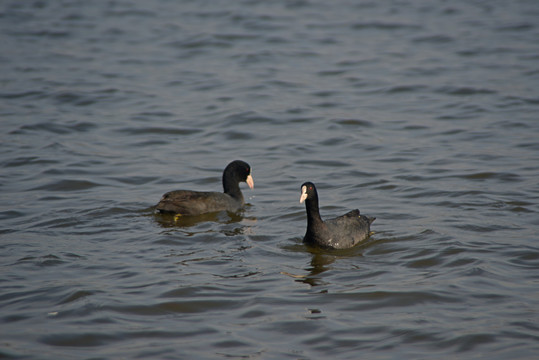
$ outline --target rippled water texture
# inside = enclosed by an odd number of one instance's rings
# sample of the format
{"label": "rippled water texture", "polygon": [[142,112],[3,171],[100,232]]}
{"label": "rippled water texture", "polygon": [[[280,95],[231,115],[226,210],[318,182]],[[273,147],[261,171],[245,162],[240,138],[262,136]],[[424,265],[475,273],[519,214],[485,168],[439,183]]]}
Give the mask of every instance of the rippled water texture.
{"label": "rippled water texture", "polygon": [[[539,206],[539,1],[291,1],[31,1],[7,0],[0,3],[0,287],[0,358],[26,359],[174,359],[239,358],[262,359],[534,359],[539,351]],[[242,186],[248,205],[241,214],[215,214],[179,221],[151,212],[162,194],[173,189],[220,190],[222,168],[233,159],[243,159],[253,166],[254,191]],[[301,183],[312,180],[319,189],[322,217],[332,217],[358,207],[363,214],[377,217],[372,238],[351,250],[332,252],[306,248],[301,241],[306,225],[305,208],[299,201]]]}

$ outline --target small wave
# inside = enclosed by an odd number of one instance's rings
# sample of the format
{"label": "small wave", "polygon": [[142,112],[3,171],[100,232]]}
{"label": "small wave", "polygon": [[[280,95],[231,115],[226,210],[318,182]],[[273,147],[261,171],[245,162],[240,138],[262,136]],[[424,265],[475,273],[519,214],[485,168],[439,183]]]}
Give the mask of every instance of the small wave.
{"label": "small wave", "polygon": [[111,310],[119,313],[130,314],[140,316],[151,316],[175,313],[181,314],[192,313],[197,313],[220,310],[240,308],[242,306],[242,302],[236,299],[232,300],[222,299],[224,298],[208,299],[196,299],[191,297],[190,300],[164,302],[151,305],[142,305],[112,306],[108,308]]}
{"label": "small wave", "polygon": [[61,191],[63,192],[76,191],[87,190],[95,187],[102,186],[102,184],[97,183],[87,180],[61,180],[53,182],[48,184],[39,186],[29,190]]}
{"label": "small wave", "polygon": [[8,161],[2,164],[3,167],[9,167],[30,166],[38,164],[44,165],[51,164],[56,164],[59,162],[56,160],[42,159],[36,156],[29,156],[27,157],[19,157],[15,159],[11,160]]}
{"label": "small wave", "polygon": [[387,307],[393,307],[398,308],[411,306],[415,306],[420,304],[437,303],[458,303],[463,301],[462,299],[447,292],[405,291],[372,291],[359,294],[349,294],[354,299],[353,304],[345,309],[348,310],[360,310],[379,309]]}
{"label": "small wave", "polygon": [[245,111],[247,112],[242,112],[229,115],[224,118],[224,122],[222,124],[223,127],[230,128],[231,126],[244,125],[256,124],[257,125],[266,123],[267,124],[280,124],[276,119],[258,114],[257,112],[251,111]]}
{"label": "small wave", "polygon": [[326,98],[340,95],[340,92],[332,90],[326,90],[322,91],[316,91],[311,93],[310,95],[317,97],[324,98]]}
{"label": "small wave", "polygon": [[514,228],[507,226],[491,224],[486,225],[468,224],[455,224],[454,226],[457,228],[468,231],[472,232],[481,233],[489,233],[498,231],[503,230],[510,230]]}
{"label": "small wave", "polygon": [[435,90],[436,92],[444,94],[459,96],[482,95],[496,94],[498,91],[488,89],[480,88],[467,87],[463,87],[445,86],[447,87],[442,87]]}
{"label": "small wave", "polygon": [[233,45],[230,40],[225,40],[225,38],[217,38],[213,36],[209,35],[196,35],[189,38],[169,43],[169,46],[174,48],[192,50],[192,49],[207,48],[225,48],[230,47]]}
{"label": "small wave", "polygon": [[23,31],[11,32],[11,35],[17,36],[32,37],[37,37],[58,38],[64,38],[68,37],[72,34],[71,33],[67,31],[53,30],[26,30],[28,31]]}
{"label": "small wave", "polygon": [[9,133],[14,134],[25,134],[31,132],[35,132],[44,131],[52,133],[61,135],[68,134],[76,132],[87,132],[98,127],[94,123],[86,122],[79,122],[72,124],[60,124],[49,122],[40,122],[40,123],[29,125],[23,125],[19,127],[19,128]]}
{"label": "small wave", "polygon": [[514,106],[520,106],[524,104],[527,105],[539,105],[539,97],[537,98],[529,98],[517,96],[506,96],[502,98],[502,103],[497,105],[498,107],[503,108]]}
{"label": "small wave", "polygon": [[114,130],[119,133],[131,135],[148,135],[152,134],[163,135],[191,135],[203,132],[203,130],[195,128],[190,128],[168,127],[161,126],[159,127],[130,127],[118,129]]}
{"label": "small wave", "polygon": [[533,271],[537,270],[539,267],[539,250],[532,247],[527,247],[523,250],[511,250],[507,251],[505,255],[510,258],[509,262],[516,266],[523,268],[529,269]]}
{"label": "small wave", "polygon": [[107,16],[116,17],[156,17],[157,15],[155,12],[147,10],[132,9],[129,9],[125,10],[109,10],[105,12],[106,17]]}
{"label": "small wave", "polygon": [[516,174],[504,172],[478,172],[476,173],[456,175],[455,177],[460,178],[471,180],[478,180],[480,181],[492,179],[500,180],[504,182],[516,182],[521,181],[520,176]]}
{"label": "small wave", "polygon": [[143,185],[158,180],[159,178],[155,176],[128,176],[124,177],[109,177],[107,178],[120,183],[134,185]]}
{"label": "small wave", "polygon": [[89,296],[94,295],[94,292],[85,290],[78,290],[70,294],[60,301],[59,304],[65,304],[77,301],[78,300]]}
{"label": "small wave", "polygon": [[0,93],[0,98],[7,99],[11,99],[30,98],[40,98],[45,96],[45,93],[41,91],[23,91],[25,92],[7,93]]}
{"label": "small wave", "polygon": [[478,47],[476,48],[475,48],[464,50],[457,51],[457,54],[464,57],[471,57],[489,55],[493,55],[513,53],[515,52],[515,50],[507,47],[494,47],[490,48]]}
{"label": "small wave", "polygon": [[26,214],[20,211],[12,210],[7,210],[5,211],[1,211],[0,214],[0,220],[4,220],[13,219],[20,217],[27,215]]}
{"label": "small wave", "polygon": [[260,38],[260,36],[258,35],[252,34],[232,33],[224,33],[220,34],[216,34],[213,36],[217,39],[227,41],[234,41],[234,42],[242,40],[255,40]]}
{"label": "small wave", "polygon": [[496,31],[503,32],[520,32],[527,31],[535,29],[534,25],[530,23],[517,23],[513,24],[496,27],[495,29]]}
{"label": "small wave", "polygon": [[40,267],[44,267],[60,265],[65,263],[65,261],[60,257],[53,254],[50,254],[46,255],[37,257],[31,256],[25,257],[18,260],[17,263],[31,262]]}
{"label": "small wave", "polygon": [[40,340],[42,343],[53,346],[70,347],[92,347],[101,346],[111,342],[119,340],[112,335],[104,332],[98,333],[72,333],[54,334],[43,336]]}
{"label": "small wave", "polygon": [[383,91],[389,94],[396,93],[401,93],[412,92],[421,91],[427,89],[428,87],[424,85],[399,85],[397,86],[393,86],[386,89]]}
{"label": "small wave", "polygon": [[384,30],[388,31],[403,30],[419,30],[423,28],[418,25],[413,24],[395,23],[387,23],[376,21],[373,22],[369,22],[357,23],[352,25],[352,29],[357,30]]}
{"label": "small wave", "polygon": [[440,34],[442,35],[433,35],[418,37],[412,40],[413,42],[418,43],[427,43],[440,44],[444,44],[449,43],[454,41],[454,38],[447,35],[446,35]]}
{"label": "small wave", "polygon": [[368,121],[369,120],[355,119],[333,119],[332,121],[340,125],[354,127],[370,127],[372,126],[372,122]]}
{"label": "small wave", "polygon": [[312,159],[314,160],[305,159],[304,159],[296,161],[304,165],[313,165],[317,167],[327,167],[331,168],[338,167],[349,167],[352,165],[349,163],[338,160],[320,160]]}
{"label": "small wave", "polygon": [[232,141],[241,140],[246,140],[253,139],[254,137],[251,133],[239,131],[235,131],[231,130],[232,131],[227,131],[223,133],[222,134],[223,137],[228,140],[234,140]]}
{"label": "small wave", "polygon": [[316,74],[322,77],[325,77],[340,76],[346,73],[348,71],[344,70],[321,70]]}

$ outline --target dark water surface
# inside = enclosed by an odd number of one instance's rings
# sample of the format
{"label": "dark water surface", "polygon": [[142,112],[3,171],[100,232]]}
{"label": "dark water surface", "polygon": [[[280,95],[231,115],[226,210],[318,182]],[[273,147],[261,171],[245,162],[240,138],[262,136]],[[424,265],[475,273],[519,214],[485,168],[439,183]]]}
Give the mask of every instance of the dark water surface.
{"label": "dark water surface", "polygon": [[[195,359],[218,358],[280,359],[535,359],[539,348],[539,1],[300,1],[6,1],[0,2],[0,287],[0,358],[29,359]],[[249,205],[242,214],[216,214],[175,224],[170,219],[154,215],[151,208],[164,192],[175,189],[219,190],[222,168],[235,158],[252,164],[255,190],[242,186]],[[304,205],[299,205],[299,186],[307,180],[317,183],[323,217],[335,216],[357,207],[366,215],[375,216],[374,235],[366,243],[344,252],[319,252],[301,244],[306,224]]]}

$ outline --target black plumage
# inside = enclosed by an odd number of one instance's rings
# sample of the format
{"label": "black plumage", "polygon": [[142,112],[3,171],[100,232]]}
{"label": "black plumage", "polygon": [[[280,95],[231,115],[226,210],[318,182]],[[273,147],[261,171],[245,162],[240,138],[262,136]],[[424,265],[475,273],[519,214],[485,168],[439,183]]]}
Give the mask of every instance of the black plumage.
{"label": "black plumage", "polygon": [[227,165],[223,172],[222,180],[224,193],[216,192],[206,192],[186,190],[177,190],[165,193],[155,208],[162,213],[169,213],[181,215],[198,215],[211,212],[226,211],[236,212],[242,208],[245,204],[243,196],[239,186],[239,182],[246,182],[251,189],[254,187],[250,165],[240,160],[236,160]]}
{"label": "black plumage", "polygon": [[311,182],[306,182],[301,187],[301,192],[300,203],[305,201],[307,216],[307,229],[303,241],[307,244],[326,248],[339,249],[344,249],[352,247],[369,237],[370,233],[370,226],[376,218],[361,215],[358,209],[353,210],[341,216],[323,221],[320,215],[318,195],[315,185]]}

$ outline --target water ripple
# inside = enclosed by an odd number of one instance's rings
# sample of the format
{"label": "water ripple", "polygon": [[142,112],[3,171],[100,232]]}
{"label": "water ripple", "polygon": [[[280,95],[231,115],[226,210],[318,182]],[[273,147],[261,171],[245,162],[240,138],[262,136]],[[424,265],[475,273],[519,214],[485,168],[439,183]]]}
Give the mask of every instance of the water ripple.
{"label": "water ripple", "polygon": [[[0,356],[12,358],[133,358],[358,358],[452,358],[527,359],[536,357],[539,334],[536,318],[539,251],[537,244],[538,183],[537,60],[537,2],[490,2],[486,5],[457,0],[442,6],[408,1],[393,2],[253,1],[219,3],[191,1],[59,2],[6,0],[0,15],[2,79],[0,153],[2,288],[0,299],[3,350]],[[153,207],[164,192],[177,188],[220,191],[223,166],[239,157],[253,165],[255,189],[240,185],[248,205],[239,214],[217,213],[189,219],[155,214]],[[371,238],[354,248],[340,251],[315,250],[301,243],[307,224],[304,204],[299,204],[299,185],[309,179],[319,184],[322,217],[333,217],[357,207],[364,213],[377,217]]]}

